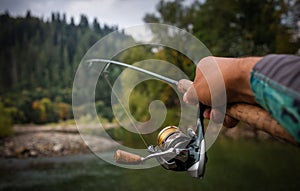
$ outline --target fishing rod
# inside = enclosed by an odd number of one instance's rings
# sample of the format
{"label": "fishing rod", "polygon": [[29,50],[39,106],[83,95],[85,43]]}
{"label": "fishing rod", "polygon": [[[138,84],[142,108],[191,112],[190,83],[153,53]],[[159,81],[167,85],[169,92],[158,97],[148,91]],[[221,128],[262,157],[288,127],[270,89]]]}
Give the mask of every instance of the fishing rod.
{"label": "fishing rod", "polygon": [[[205,171],[205,165],[207,160],[204,136],[203,119],[203,113],[205,108],[203,104],[199,103],[196,125],[196,133],[190,127],[185,135],[177,126],[170,126],[166,127],[160,131],[157,137],[157,146],[150,145],[148,148],[149,155],[145,157],[142,157],[135,154],[120,150],[115,151],[114,159],[118,163],[136,165],[141,164],[154,157],[165,169],[176,171],[187,171],[190,176],[197,178],[202,178]],[[178,81],[156,73],[131,65],[117,61],[105,59],[90,59],[85,61],[90,64],[97,63],[101,63],[105,64],[100,74],[108,72],[108,68],[112,65],[116,65],[134,70],[156,78],[169,84],[176,86],[181,93],[184,93],[188,88],[186,84],[182,84]],[[193,85],[190,82],[188,86]]]}

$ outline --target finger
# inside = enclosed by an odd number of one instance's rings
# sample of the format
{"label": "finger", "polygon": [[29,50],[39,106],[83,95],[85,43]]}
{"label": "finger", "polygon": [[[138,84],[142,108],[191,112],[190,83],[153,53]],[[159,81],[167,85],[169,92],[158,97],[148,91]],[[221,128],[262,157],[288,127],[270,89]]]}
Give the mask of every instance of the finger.
{"label": "finger", "polygon": [[198,101],[198,97],[194,87],[192,85],[186,92],[183,97],[183,101],[186,103],[191,104],[196,104],[200,101]]}
{"label": "finger", "polygon": [[203,117],[207,119],[210,119],[211,112],[211,108],[206,108],[203,113]]}
{"label": "finger", "polygon": [[183,79],[179,81],[177,85],[177,88],[180,93],[185,93],[189,88],[193,86],[193,82],[189,80],[185,79]]}
{"label": "finger", "polygon": [[224,113],[217,109],[212,109],[211,112],[210,118],[213,122],[218,123],[218,124],[223,123],[225,115]]}
{"label": "finger", "polygon": [[239,121],[238,120],[227,115],[220,111],[221,110],[216,109],[212,109],[211,112],[211,114],[210,119],[216,123],[223,123],[223,126],[227,128],[231,128],[235,126],[236,126]]}

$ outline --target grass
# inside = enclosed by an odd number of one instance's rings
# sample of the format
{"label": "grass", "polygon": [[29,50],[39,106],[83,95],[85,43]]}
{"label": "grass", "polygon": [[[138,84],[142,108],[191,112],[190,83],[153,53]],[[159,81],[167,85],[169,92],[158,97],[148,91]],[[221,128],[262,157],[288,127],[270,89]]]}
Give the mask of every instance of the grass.
{"label": "grass", "polygon": [[12,128],[13,122],[12,124],[12,119],[10,115],[3,106],[1,102],[0,104],[0,137],[3,137],[11,135],[13,133]]}

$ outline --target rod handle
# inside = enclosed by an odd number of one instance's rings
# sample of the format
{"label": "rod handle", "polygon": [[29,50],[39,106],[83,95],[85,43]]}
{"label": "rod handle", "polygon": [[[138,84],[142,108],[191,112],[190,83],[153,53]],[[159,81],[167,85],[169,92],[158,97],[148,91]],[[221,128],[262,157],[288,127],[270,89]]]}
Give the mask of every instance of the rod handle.
{"label": "rod handle", "polygon": [[116,150],[114,155],[114,159],[116,163],[123,164],[131,164],[133,165],[142,163],[142,157],[138,155],[121,150]]}
{"label": "rod handle", "polygon": [[244,122],[258,129],[268,133],[276,137],[291,143],[297,145],[297,141],[270,115],[267,111],[262,108],[255,105],[252,105],[244,103],[235,103],[237,104],[228,105],[227,108],[226,114],[236,119]]}

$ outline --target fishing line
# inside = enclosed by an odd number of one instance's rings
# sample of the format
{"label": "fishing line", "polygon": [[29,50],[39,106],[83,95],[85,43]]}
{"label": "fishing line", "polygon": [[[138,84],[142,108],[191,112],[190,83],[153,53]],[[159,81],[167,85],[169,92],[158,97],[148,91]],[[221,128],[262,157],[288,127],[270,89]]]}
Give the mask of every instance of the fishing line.
{"label": "fishing line", "polygon": [[[125,113],[129,119],[133,126],[136,130],[137,131],[139,136],[146,147],[148,147],[148,144],[147,143],[141,134],[141,133],[138,129],[134,122],[134,121],[130,115],[130,114],[122,103],[121,99],[119,97],[113,88],[112,85],[107,77],[107,74],[103,75],[104,77],[104,78],[110,87],[112,91],[113,95],[114,94],[122,108],[125,112]],[[107,67],[105,72],[107,72],[107,68],[109,67]]]}
{"label": "fishing line", "polygon": [[106,64],[103,69],[102,68],[101,74],[104,73],[104,78],[110,87],[112,91],[113,95],[114,94],[125,113],[136,130],[138,132],[139,136],[142,140],[145,146],[148,147],[148,145],[145,140],[142,136],[140,131],[139,131],[132,118],[129,111],[128,112],[121,100],[117,94],[114,90],[112,86],[112,85],[107,77],[109,72],[108,71],[109,66],[112,64],[117,65],[123,67],[129,68],[142,73],[152,76],[156,78],[169,84],[175,85],[176,86],[178,85],[178,81],[172,79],[164,76],[135,66],[112,60],[104,59],[90,59],[86,61],[86,62],[90,64],[97,62],[104,63]]}

